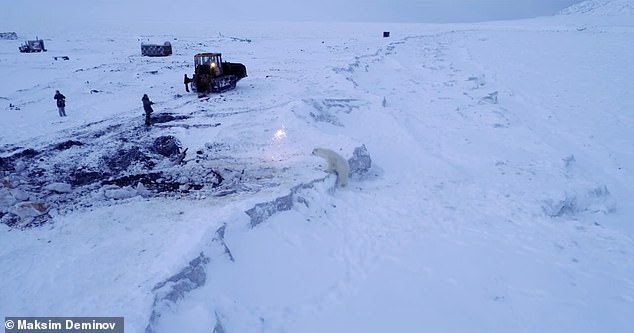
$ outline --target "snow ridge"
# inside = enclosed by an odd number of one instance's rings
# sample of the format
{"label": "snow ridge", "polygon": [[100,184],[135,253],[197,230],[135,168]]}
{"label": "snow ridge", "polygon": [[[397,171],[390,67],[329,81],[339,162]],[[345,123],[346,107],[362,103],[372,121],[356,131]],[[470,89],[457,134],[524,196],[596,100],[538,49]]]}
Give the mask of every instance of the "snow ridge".
{"label": "snow ridge", "polygon": [[630,0],[587,0],[571,6],[560,11],[560,15],[574,15],[579,14],[601,16],[621,16],[634,14],[634,1]]}
{"label": "snow ridge", "polygon": [[160,318],[161,314],[165,307],[177,302],[185,297],[185,295],[195,289],[199,288],[205,284],[207,279],[207,275],[205,269],[205,265],[209,263],[209,257],[205,256],[202,252],[198,257],[189,262],[188,266],[178,273],[164,281],[157,284],[152,291],[155,295],[149,322],[144,333],[156,333],[155,326]]}

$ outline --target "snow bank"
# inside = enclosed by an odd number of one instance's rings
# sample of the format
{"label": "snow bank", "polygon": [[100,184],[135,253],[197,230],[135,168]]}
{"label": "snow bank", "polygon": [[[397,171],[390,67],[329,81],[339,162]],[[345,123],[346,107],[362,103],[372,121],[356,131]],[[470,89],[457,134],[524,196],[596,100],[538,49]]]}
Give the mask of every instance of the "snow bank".
{"label": "snow bank", "polygon": [[577,14],[585,15],[608,16],[626,16],[634,14],[634,1],[630,0],[585,0],[587,1],[580,2],[560,11],[560,15],[579,15]]}

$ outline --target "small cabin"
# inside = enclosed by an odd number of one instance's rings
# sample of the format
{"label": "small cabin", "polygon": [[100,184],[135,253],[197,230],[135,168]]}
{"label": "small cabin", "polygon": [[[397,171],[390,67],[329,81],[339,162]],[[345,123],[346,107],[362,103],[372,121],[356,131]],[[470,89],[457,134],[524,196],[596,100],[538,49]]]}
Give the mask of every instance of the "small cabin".
{"label": "small cabin", "polygon": [[141,43],[141,52],[142,56],[159,57],[168,56],[172,54],[172,47],[170,42],[166,42],[162,45],[158,44],[149,44]]}

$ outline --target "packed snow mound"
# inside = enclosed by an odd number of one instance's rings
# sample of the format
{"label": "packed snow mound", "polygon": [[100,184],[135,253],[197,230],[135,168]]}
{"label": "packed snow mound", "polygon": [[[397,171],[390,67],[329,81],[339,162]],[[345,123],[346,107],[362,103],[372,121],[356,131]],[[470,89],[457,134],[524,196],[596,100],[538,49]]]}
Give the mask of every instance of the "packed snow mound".
{"label": "packed snow mound", "polygon": [[589,0],[576,4],[575,4],[559,12],[564,15],[572,15],[579,14],[603,16],[613,16],[634,15],[634,0]]}

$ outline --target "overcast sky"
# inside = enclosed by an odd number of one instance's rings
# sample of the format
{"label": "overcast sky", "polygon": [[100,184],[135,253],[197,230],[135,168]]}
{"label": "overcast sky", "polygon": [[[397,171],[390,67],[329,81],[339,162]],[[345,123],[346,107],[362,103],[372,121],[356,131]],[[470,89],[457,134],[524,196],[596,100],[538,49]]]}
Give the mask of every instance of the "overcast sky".
{"label": "overcast sky", "polygon": [[230,0],[78,0],[13,0],[3,4],[0,13],[0,30],[12,30],[5,26],[8,22],[15,22],[16,18],[30,18],[53,22],[79,22],[107,20],[115,22],[119,19],[123,25],[127,20],[151,17],[161,20],[173,20],[179,22],[190,20],[208,20],[212,18],[225,21],[331,21],[382,22],[410,22],[435,23],[468,22],[523,18],[550,15],[580,0]]}
{"label": "overcast sky", "polygon": [[310,0],[306,1],[286,0],[265,1],[247,0],[235,0],[239,5],[248,8],[257,8],[257,11],[244,13],[252,18],[261,18],[270,17],[274,19],[289,20],[365,21],[438,23],[445,22],[466,22],[533,17],[553,14],[562,9],[574,3],[581,2],[577,0],[338,0]]}

